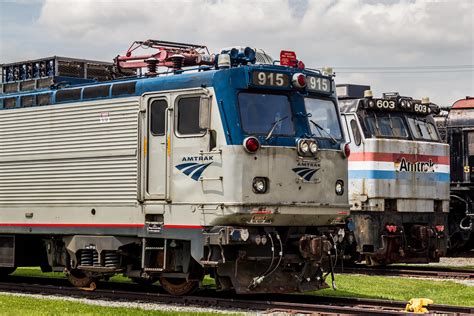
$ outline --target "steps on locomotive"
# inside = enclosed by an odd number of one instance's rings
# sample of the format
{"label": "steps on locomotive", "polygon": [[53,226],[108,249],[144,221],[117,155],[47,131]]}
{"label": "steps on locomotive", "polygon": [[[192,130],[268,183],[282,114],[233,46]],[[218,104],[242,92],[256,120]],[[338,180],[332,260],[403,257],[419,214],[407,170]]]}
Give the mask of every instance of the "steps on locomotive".
{"label": "steps on locomotive", "polygon": [[148,272],[160,272],[165,270],[166,268],[167,241],[167,239],[150,239],[142,238],[142,267],[143,271]]}

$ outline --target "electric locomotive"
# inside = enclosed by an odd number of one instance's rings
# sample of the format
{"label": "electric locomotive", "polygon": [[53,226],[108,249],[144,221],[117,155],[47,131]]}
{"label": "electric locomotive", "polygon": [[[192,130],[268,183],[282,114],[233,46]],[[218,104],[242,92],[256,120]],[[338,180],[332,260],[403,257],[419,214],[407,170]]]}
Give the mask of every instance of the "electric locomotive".
{"label": "electric locomotive", "polygon": [[348,224],[355,236],[355,252],[369,265],[396,263],[425,263],[438,261],[446,252],[448,237],[446,233],[449,207],[449,146],[441,141],[432,116],[439,108],[427,99],[417,100],[394,93],[384,93],[382,98],[374,98],[369,86],[349,85],[338,85],[337,90],[344,128],[349,138],[352,153],[349,160],[349,201],[351,205],[351,215]]}
{"label": "electric locomotive", "polygon": [[[205,46],[150,40],[134,43],[124,56],[118,56],[113,64],[57,57],[3,65],[3,81],[0,101],[0,273],[9,274],[18,266],[40,266],[45,271],[65,271],[70,281],[78,287],[93,286],[93,281],[121,273],[139,282],[159,282],[170,293],[180,295],[195,290],[206,273],[215,278],[218,289],[234,289],[238,293],[307,291],[327,287],[325,279],[332,270],[335,241],[341,239],[341,231],[334,228],[350,210],[346,188],[349,147],[345,144],[332,75],[305,68],[293,52],[282,51],[279,64],[262,51],[244,47],[226,49],[211,56]],[[154,53],[142,55],[136,53],[144,46]]]}
{"label": "electric locomotive", "polygon": [[450,238],[449,251],[453,254],[474,249],[474,142],[474,97],[468,97],[457,101],[449,108],[444,109],[443,113],[434,117],[443,136],[443,140],[449,144],[451,149],[450,161],[451,175],[451,196],[449,218],[449,232]]}

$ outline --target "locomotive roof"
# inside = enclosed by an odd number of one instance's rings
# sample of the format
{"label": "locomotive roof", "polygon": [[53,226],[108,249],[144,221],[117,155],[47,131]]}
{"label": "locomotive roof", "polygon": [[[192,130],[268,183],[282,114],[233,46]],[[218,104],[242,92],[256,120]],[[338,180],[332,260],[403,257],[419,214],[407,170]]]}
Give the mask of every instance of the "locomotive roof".
{"label": "locomotive roof", "polygon": [[450,127],[474,127],[474,97],[469,97],[469,96],[464,99],[457,100],[453,105],[450,110],[448,115],[447,126]]}
{"label": "locomotive roof", "polygon": [[[218,81],[232,82],[238,88],[248,88],[249,84],[249,72],[252,70],[262,70],[283,72],[291,74],[295,72],[302,72],[313,75],[321,76],[320,72],[307,69],[303,70],[277,65],[258,64],[214,70],[207,67],[202,67],[184,70],[178,74],[169,73],[153,77],[134,77],[98,82],[87,82],[70,80],[71,84],[65,87],[50,87],[29,91],[19,91],[11,93],[0,94],[0,110],[5,109],[52,104],[61,104],[73,102],[88,101],[123,97],[138,96],[148,92],[153,92],[202,87],[208,87],[216,85],[222,86]],[[47,97],[49,102],[45,103],[28,103],[28,98],[38,98],[41,97]],[[219,73],[219,81],[213,78]],[[61,80],[61,76],[54,79]],[[9,100],[13,106],[9,106]]]}
{"label": "locomotive roof", "polygon": [[458,100],[452,105],[452,109],[454,109],[469,108],[474,109],[474,97],[467,96],[465,97],[467,98]]}

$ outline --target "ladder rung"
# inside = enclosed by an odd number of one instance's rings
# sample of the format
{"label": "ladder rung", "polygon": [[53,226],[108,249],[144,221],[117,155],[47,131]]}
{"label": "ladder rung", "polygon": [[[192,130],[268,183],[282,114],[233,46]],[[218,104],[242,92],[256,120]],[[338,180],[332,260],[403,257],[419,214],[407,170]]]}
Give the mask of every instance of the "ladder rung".
{"label": "ladder rung", "polygon": [[164,247],[150,247],[152,246],[148,247],[149,246],[145,247],[145,250],[164,250]]}
{"label": "ladder rung", "polygon": [[160,272],[163,271],[163,268],[144,268],[144,271],[156,272]]}

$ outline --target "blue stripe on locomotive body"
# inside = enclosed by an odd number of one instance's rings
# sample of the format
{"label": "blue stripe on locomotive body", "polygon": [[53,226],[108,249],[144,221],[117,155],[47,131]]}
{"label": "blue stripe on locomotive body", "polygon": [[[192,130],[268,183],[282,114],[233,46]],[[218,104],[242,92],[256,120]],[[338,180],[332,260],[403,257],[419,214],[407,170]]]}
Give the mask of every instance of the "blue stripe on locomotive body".
{"label": "blue stripe on locomotive body", "polygon": [[[269,88],[251,88],[250,83],[251,70],[257,70],[276,71],[288,74],[290,77],[301,70],[281,66],[269,65],[253,65],[251,66],[244,66],[227,69],[190,72],[186,71],[180,74],[159,76],[157,77],[125,79],[96,83],[75,84],[59,90],[49,89],[13,93],[0,95],[0,100],[7,98],[28,96],[48,93],[52,94],[52,103],[61,106],[66,106],[71,103],[120,98],[134,96],[140,96],[145,93],[204,87],[213,87],[217,101],[228,145],[241,145],[247,136],[241,127],[240,116],[238,105],[238,95],[242,90],[266,93],[276,92],[287,94],[291,100],[295,130],[295,136],[281,136],[275,135],[266,142],[265,135],[252,135],[258,138],[262,145],[271,146],[295,146],[295,139],[311,137],[311,131],[308,125],[303,97],[308,94],[291,89]],[[57,91],[105,85],[110,85],[109,96],[90,99],[84,99],[82,92],[80,99],[72,101],[56,102]],[[113,84],[136,82],[135,93],[115,96],[110,95]],[[318,139],[319,147],[327,149],[339,149],[343,138],[335,143],[328,139]],[[303,71],[304,73],[320,76],[320,74],[310,71]],[[333,93],[329,96],[320,96],[335,100],[335,94]],[[4,102],[0,102],[0,110],[5,109],[1,107]]]}
{"label": "blue stripe on locomotive body", "polygon": [[349,179],[358,179],[381,180],[403,180],[412,181],[415,176],[417,181],[424,181],[431,182],[435,181],[442,182],[450,182],[450,177],[449,173],[434,172],[432,173],[402,173],[394,171],[378,170],[349,170],[348,173]]}

